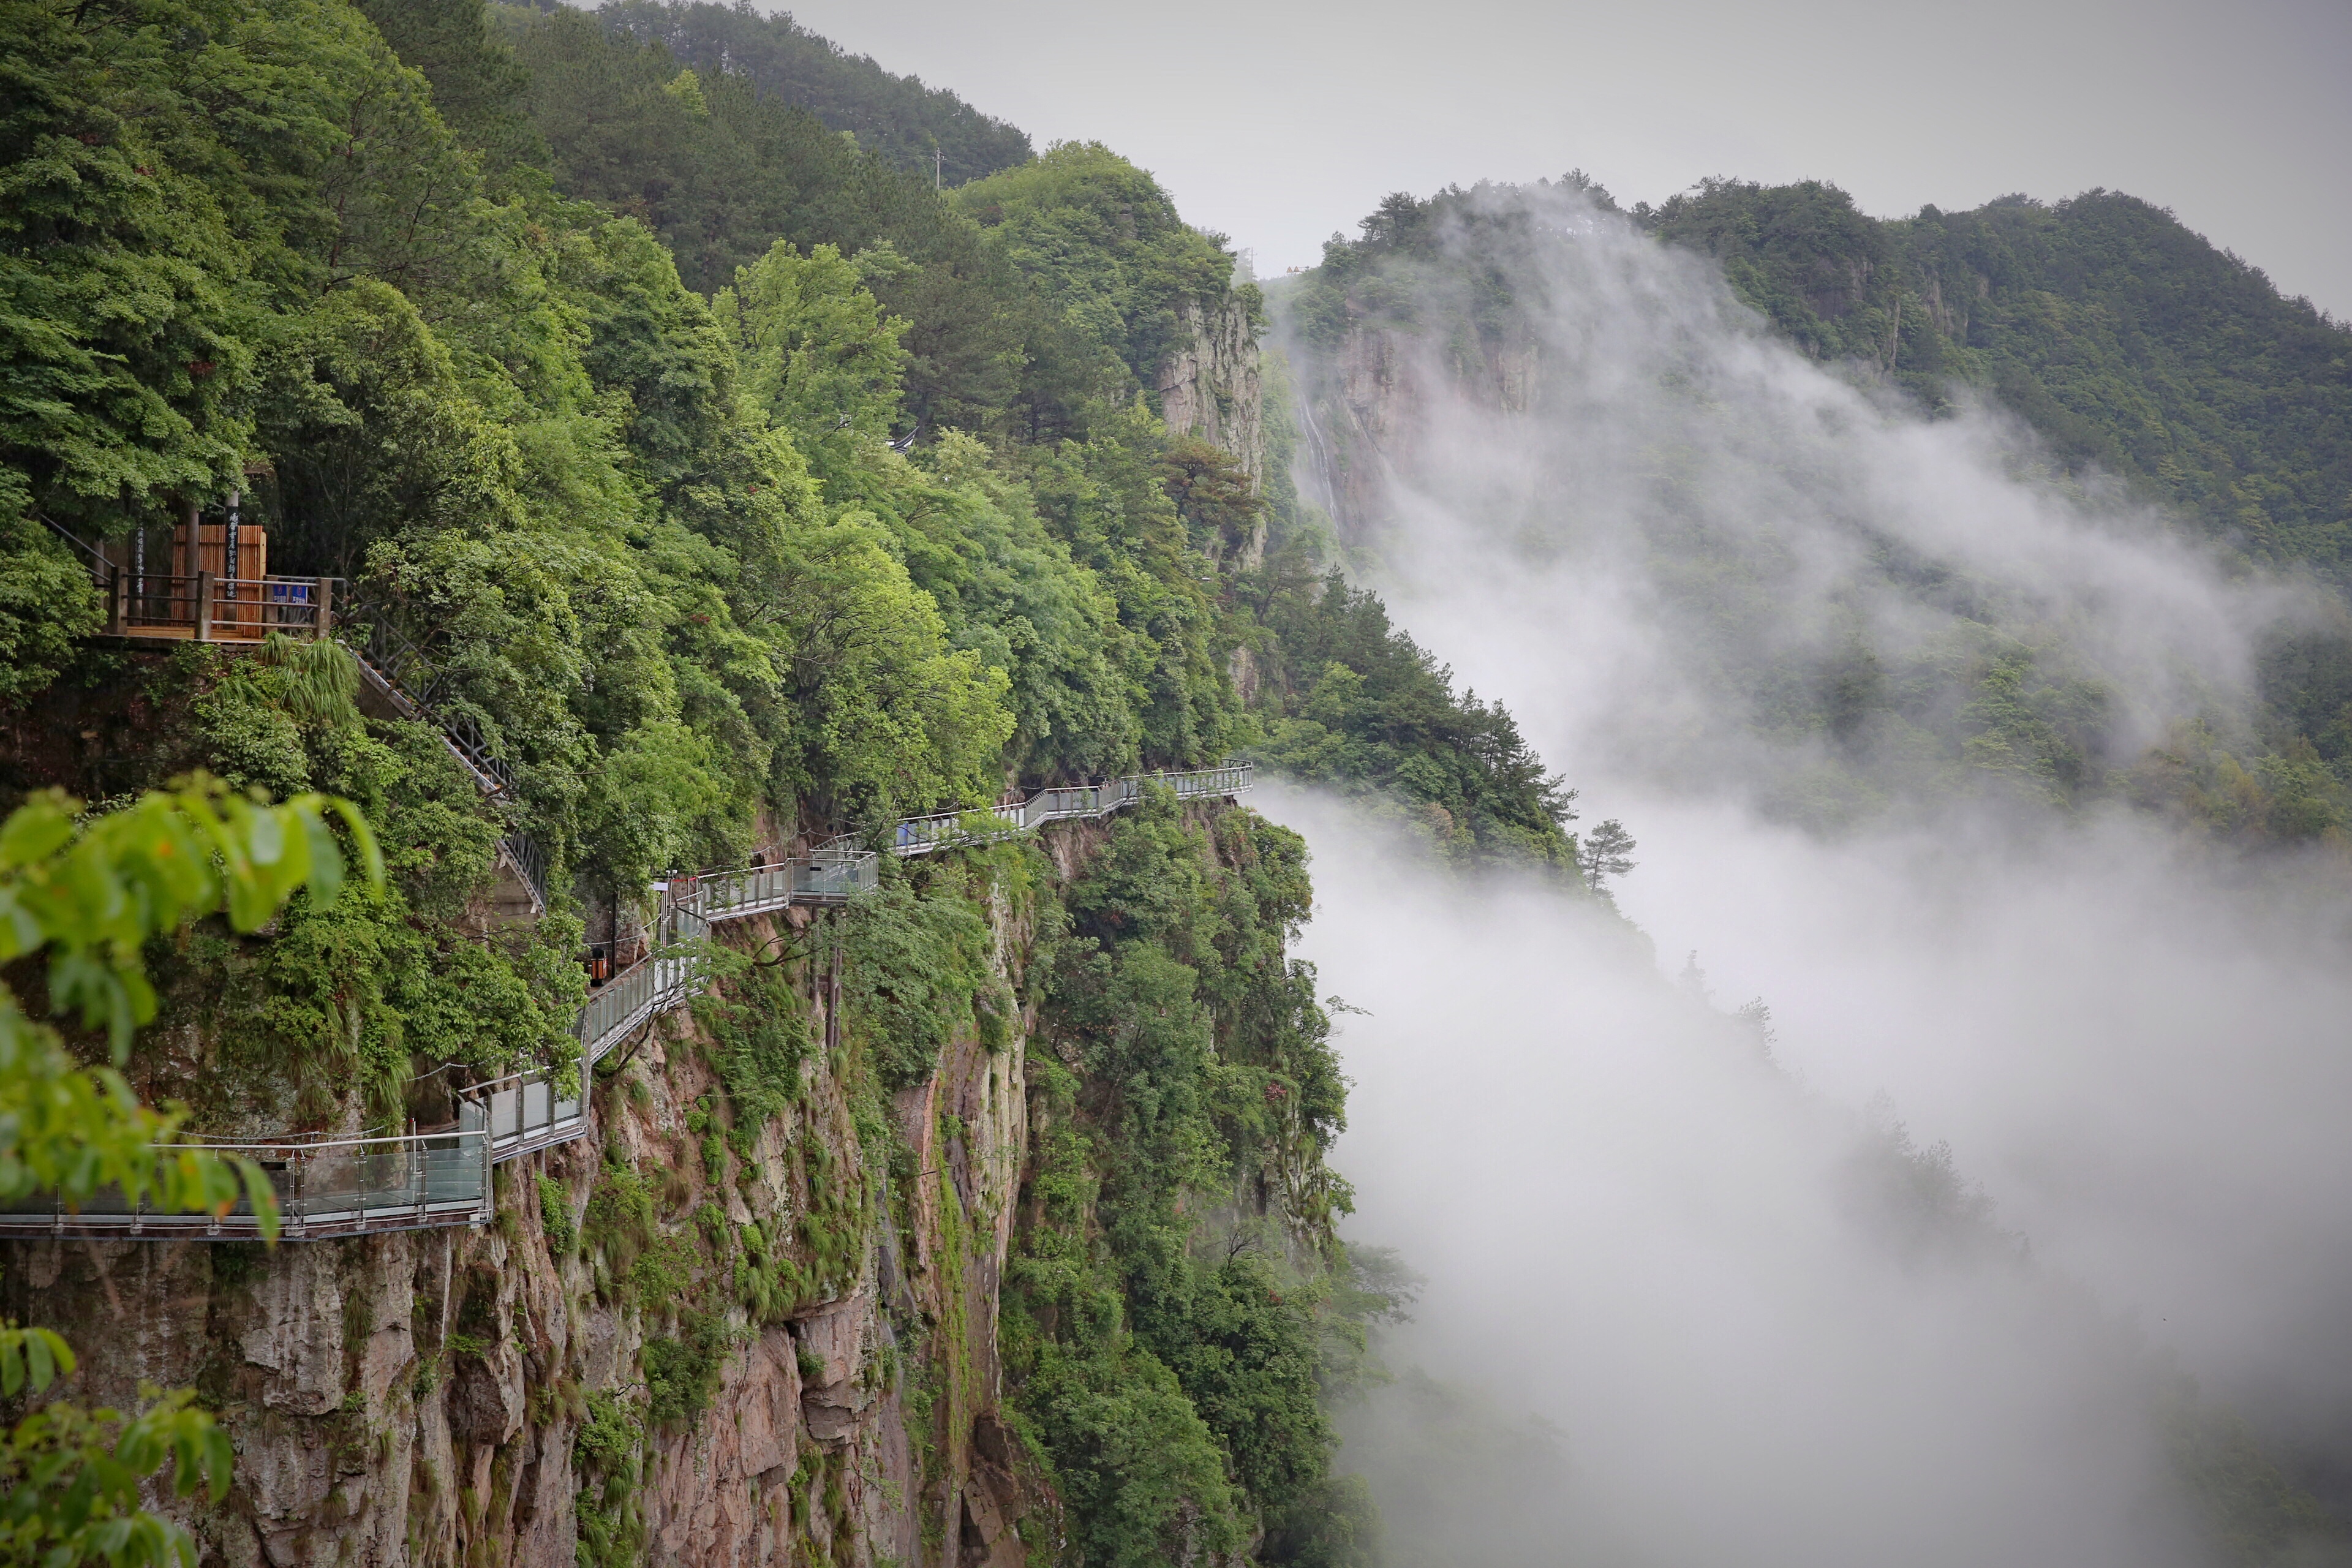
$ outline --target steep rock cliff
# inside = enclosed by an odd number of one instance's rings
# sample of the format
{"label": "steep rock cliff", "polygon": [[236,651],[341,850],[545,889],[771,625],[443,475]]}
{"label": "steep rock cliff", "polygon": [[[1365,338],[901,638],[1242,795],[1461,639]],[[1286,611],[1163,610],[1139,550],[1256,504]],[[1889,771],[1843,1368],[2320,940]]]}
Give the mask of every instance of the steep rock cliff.
{"label": "steep rock cliff", "polygon": [[[1161,364],[1155,384],[1165,422],[1171,435],[1194,437],[1225,450],[1261,485],[1266,478],[1266,438],[1257,327],[1245,296],[1231,292],[1206,308],[1197,300],[1185,300],[1181,308],[1181,331],[1177,345]],[[1251,542],[1244,554],[1253,565],[1260,556],[1264,542],[1262,534]]]}
{"label": "steep rock cliff", "polygon": [[[1001,1412],[995,1313],[1026,1145],[1027,1013],[1015,1003],[1001,1031],[955,1030],[917,1085],[886,1095],[844,1018],[837,953],[821,916],[796,910],[730,936],[747,962],[709,1006],[662,1017],[594,1089],[595,1136],[499,1167],[496,1225],[278,1246],[61,1240],[7,1245],[0,1310],[71,1330],[85,1356],[73,1392],[85,1402],[135,1405],[142,1384],[194,1386],[230,1429],[237,1450],[236,1488],[219,1509],[177,1506],[212,1563],[229,1565],[482,1563],[1024,1563],[1025,1533],[1053,1542],[1056,1505]],[[790,1032],[796,1084],[761,1122],[726,1092],[744,1029]],[[986,966],[1007,998],[1017,997],[1034,940],[1023,900],[990,885]],[[788,991],[740,982],[761,961],[782,963]]]}
{"label": "steep rock cliff", "polygon": [[1293,341],[1285,347],[1297,371],[1304,489],[1326,507],[1345,542],[1372,546],[1393,522],[1397,492],[1422,473],[1427,443],[1445,439],[1445,424],[1431,416],[1442,400],[1507,415],[1526,415],[1538,395],[1541,347],[1532,340],[1497,344],[1455,341],[1441,346],[1395,327],[1358,321],[1328,351]]}

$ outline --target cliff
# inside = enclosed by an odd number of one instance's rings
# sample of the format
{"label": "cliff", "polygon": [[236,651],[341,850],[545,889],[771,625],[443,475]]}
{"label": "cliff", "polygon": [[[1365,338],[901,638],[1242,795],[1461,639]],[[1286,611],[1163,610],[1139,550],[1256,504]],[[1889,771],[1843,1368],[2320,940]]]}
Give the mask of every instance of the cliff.
{"label": "cliff", "polygon": [[[1030,1065],[1065,901],[1110,863],[1130,879],[1164,855],[1213,877],[1226,861],[1258,877],[1247,814],[1165,803],[1132,822],[1049,828],[1038,848],[1010,845],[924,866],[854,911],[789,910],[731,928],[720,981],[690,1009],[660,1016],[594,1085],[595,1136],[499,1166],[493,1226],[278,1245],[45,1240],[6,1247],[0,1311],[80,1331],[79,1400],[135,1406],[142,1384],[194,1386],[235,1438],[237,1481],[222,1507],[179,1507],[212,1563],[1016,1564],[1059,1558],[1073,1529],[1051,1479],[1055,1420],[1016,1412],[998,1345],[1008,1263],[1068,1219],[1040,1195]],[[1260,1177],[1235,1212],[1299,1220],[1303,1205]],[[1087,1076],[1087,1052],[1066,1023],[1055,1077]],[[184,1039],[153,1058],[158,1071],[207,1052]],[[1100,1106],[1069,1107],[1061,1129],[1104,1127]],[[1171,1495],[1182,1529],[1198,1528],[1202,1504]]]}
{"label": "cliff", "polygon": [[1370,321],[1351,321],[1329,345],[1287,344],[1289,357],[1297,373],[1303,465],[1302,489],[1326,507],[1342,540],[1351,546],[1377,548],[1383,531],[1394,524],[1397,496],[1418,479],[1427,480],[1426,463],[1451,433],[1441,409],[1464,406],[1508,416],[1527,416],[1535,402],[1542,366],[1541,343],[1530,338],[1503,342],[1454,340],[1437,348],[1411,330]]}
{"label": "cliff", "polygon": [[1161,364],[1155,383],[1165,423],[1172,436],[1192,436],[1223,448],[1261,484],[1266,477],[1266,443],[1257,331],[1246,296],[1231,292],[1204,308],[1198,299],[1184,300],[1179,310],[1180,329],[1174,346]]}
{"label": "cliff", "polygon": [[[40,1242],[10,1247],[5,1284],[9,1315],[116,1331],[83,1334],[82,1398],[131,1406],[142,1383],[195,1386],[234,1433],[238,1481],[226,1507],[188,1517],[212,1562],[232,1564],[484,1563],[625,1562],[703,1563],[1024,1561],[1017,1526],[1052,1500],[1024,1493],[998,1407],[994,1290],[1008,1245],[1025,1129],[1024,1027],[991,1051],[968,1033],[947,1041],[924,1084],[877,1101],[841,1035],[835,994],[806,958],[788,966],[792,992],[751,1014],[738,993],[692,1019],[672,1015],[594,1095],[599,1136],[499,1168],[496,1226],[260,1247],[190,1242]],[[832,1048],[805,1052],[790,1100],[761,1125],[730,1101],[719,1067],[733,1030],[797,1026]],[[1018,984],[1029,942],[1018,911],[998,903],[990,960],[1007,985]],[[807,910],[734,939],[745,952],[819,938]],[[905,1152],[912,1188],[892,1183],[886,1150]]]}

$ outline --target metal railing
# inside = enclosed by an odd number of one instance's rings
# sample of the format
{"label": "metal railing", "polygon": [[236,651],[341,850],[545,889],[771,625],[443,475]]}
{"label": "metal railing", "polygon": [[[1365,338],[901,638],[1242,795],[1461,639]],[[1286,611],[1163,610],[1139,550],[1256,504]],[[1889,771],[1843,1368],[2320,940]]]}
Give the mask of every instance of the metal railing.
{"label": "metal railing", "polygon": [[499,841],[500,849],[531,893],[535,914],[545,911],[547,899],[548,859],[544,849],[526,834],[517,832],[503,836]]}
{"label": "metal railing", "polygon": [[574,1033],[580,1043],[583,1068],[591,1068],[624,1039],[655,1016],[677,1005],[690,995],[702,969],[695,955],[681,944],[668,944],[627,968],[593,993],[575,1023]]}
{"label": "metal railing", "polygon": [[[210,1152],[252,1161],[262,1167],[277,1200],[282,1239],[304,1239],[456,1225],[481,1225],[489,1221],[493,1147],[486,1121],[478,1110],[452,1128],[403,1136],[296,1142],[205,1143]],[[248,1200],[242,1197],[224,1214],[159,1213],[126,1202],[119,1189],[108,1187],[71,1212],[52,1194],[21,1201],[0,1214],[0,1234],[172,1237],[230,1240],[253,1239],[263,1234]]]}
{"label": "metal railing", "polygon": [[574,1074],[575,1087],[567,1092],[559,1086],[560,1070],[550,1067],[537,1068],[465,1090],[461,1101],[461,1119],[479,1120],[488,1131],[492,1163],[582,1136],[586,1131],[586,1110],[577,1085],[590,1066],[583,1061]]}
{"label": "metal railing", "polygon": [[[201,1145],[261,1166],[276,1197],[284,1238],[304,1239],[489,1221],[495,1163],[585,1135],[591,1122],[582,1089],[602,1058],[700,988],[709,971],[704,945],[715,924],[803,904],[841,904],[879,886],[879,855],[847,837],[783,861],[675,877],[663,884],[652,952],[595,989],[573,1023],[579,1058],[570,1068],[546,1064],[457,1092],[457,1121],[448,1128],[382,1137],[289,1138]],[[432,724],[489,797],[512,803],[520,795],[516,773],[492,752],[478,722],[457,705],[455,676],[383,614],[352,604],[337,616],[338,579],[237,579],[131,573],[58,528],[88,557],[109,609],[108,629],[119,635],[260,640],[270,630],[341,637],[357,658],[363,676],[402,715]],[[982,813],[936,813],[895,823],[888,847],[900,858],[1003,840],[1054,821],[1103,816],[1136,803],[1150,782],[1171,786],[1180,798],[1236,797],[1251,787],[1248,765],[1232,765],[1047,788]],[[0,1208],[0,1234],[244,1239],[261,1235],[247,1199],[215,1214],[152,1213],[110,1188],[70,1211],[52,1194]],[[547,858],[534,841],[517,832],[499,845],[544,909]]]}
{"label": "metal railing", "polygon": [[94,581],[100,580],[100,574],[110,565],[101,552],[59,523],[36,510],[34,513],[50,531],[80,554],[86,567],[92,572]]}
{"label": "metal railing", "polygon": [[878,857],[871,851],[838,843],[819,847],[804,858],[796,858],[773,865],[699,873],[669,880],[665,895],[678,907],[711,921],[742,918],[773,911],[795,903],[821,905],[841,903],[879,886]]}
{"label": "metal railing", "polygon": [[494,752],[477,716],[451,705],[458,699],[457,675],[398,627],[381,606],[354,603],[344,614],[345,642],[373,681],[405,717],[436,725],[488,795],[503,800],[520,796],[519,780],[512,768]]}
{"label": "metal railing", "polygon": [[[363,676],[404,717],[436,727],[446,745],[488,798],[513,805],[520,801],[520,781],[511,767],[495,754],[478,720],[473,714],[449,706],[457,690],[454,675],[397,626],[381,608],[356,602],[346,608],[340,632]],[[547,900],[548,858],[542,847],[520,830],[501,837],[500,851],[531,893],[534,911],[544,911]]]}
{"label": "metal railing", "polygon": [[[1214,768],[1128,776],[1095,784],[1045,787],[1022,802],[1001,804],[985,812],[940,813],[904,819],[895,825],[890,842],[891,852],[901,857],[922,855],[940,849],[1003,841],[1053,821],[1102,816],[1137,803],[1146,784],[1157,783],[1172,788],[1180,799],[1235,796],[1249,791],[1252,764],[1226,763]],[[984,815],[1002,826],[979,830],[966,826]]]}
{"label": "metal railing", "polygon": [[[794,903],[838,905],[879,886],[879,855],[847,841],[835,841],[779,863],[673,877],[663,884],[651,952],[593,991],[573,1023],[579,1059],[570,1069],[546,1064],[459,1091],[455,1127],[389,1137],[211,1143],[205,1148],[261,1163],[278,1199],[284,1239],[319,1238],[430,1226],[487,1224],[491,1216],[494,1164],[588,1134],[592,1122],[583,1089],[598,1062],[657,1016],[692,998],[709,973],[704,944],[717,923],[779,910]],[[1088,785],[1052,787],[989,813],[1002,826],[967,832],[968,814],[939,814],[898,823],[892,847],[901,857],[997,841],[1053,821],[1104,816],[1137,803],[1148,783],[1164,783],[1181,798],[1237,797],[1251,787],[1247,764],[1129,777]],[[153,1214],[101,1193],[72,1213],[54,1197],[37,1197],[0,1210],[0,1234],[249,1239],[260,1234],[249,1204],[243,1200],[222,1215]]]}

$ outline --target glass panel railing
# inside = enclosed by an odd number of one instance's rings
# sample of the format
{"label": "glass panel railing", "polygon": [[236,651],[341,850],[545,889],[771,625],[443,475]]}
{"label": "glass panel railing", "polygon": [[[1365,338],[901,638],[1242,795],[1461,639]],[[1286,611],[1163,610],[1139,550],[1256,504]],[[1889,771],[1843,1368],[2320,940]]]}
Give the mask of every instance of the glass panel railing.
{"label": "glass panel railing", "polygon": [[581,1040],[583,1060],[591,1066],[661,1004],[664,973],[659,958],[649,958],[632,965],[592,994],[582,1013],[575,1035]]}
{"label": "glass panel railing", "polygon": [[1249,790],[1249,763],[1121,778],[1096,785],[1047,787],[1019,803],[993,806],[991,814],[1005,826],[1002,834],[967,832],[968,814],[942,813],[899,820],[891,830],[890,849],[901,857],[921,855],[941,847],[986,842],[1055,820],[1104,815],[1137,803],[1147,782],[1157,782],[1172,788],[1181,800],[1240,795]]}
{"label": "glass panel railing", "polygon": [[[282,1233],[294,1238],[313,1230],[333,1233],[415,1224],[478,1223],[488,1216],[484,1135],[462,1127],[457,1131],[294,1145],[205,1144],[215,1153],[253,1161],[261,1167],[277,1203]],[[21,1231],[52,1226],[135,1234],[186,1233],[251,1236],[259,1228],[249,1201],[241,1196],[226,1214],[162,1214],[127,1204],[119,1189],[108,1188],[69,1211],[54,1194],[34,1196],[0,1208],[0,1231]]]}
{"label": "glass panel railing", "polygon": [[[478,1223],[485,1218],[489,1163],[578,1135],[588,1125],[581,1087],[561,1091],[552,1069],[543,1067],[461,1095],[456,1129],[403,1138],[212,1146],[260,1163],[278,1198],[289,1234],[333,1234],[386,1225]],[[661,946],[593,992],[577,1018],[583,1076],[598,1058],[651,1016],[687,997],[706,972],[698,947],[717,922],[804,901],[838,901],[878,888],[880,856],[840,840],[778,864],[674,879],[665,889]],[[966,833],[967,815],[946,813],[905,820],[894,830],[894,846],[903,855],[961,843],[989,842],[1051,821],[1103,816],[1139,801],[1145,782],[1166,784],[1181,798],[1237,795],[1249,790],[1251,768],[1246,764],[1042,789],[1024,801],[993,808],[999,830]],[[0,1231],[24,1232],[58,1224],[133,1234],[173,1230],[251,1236],[255,1219],[242,1200],[226,1216],[142,1214],[111,1191],[96,1194],[74,1215],[65,1215],[54,1196],[0,1205]]]}
{"label": "glass panel railing", "polygon": [[428,1208],[468,1202],[479,1205],[483,1196],[484,1172],[478,1137],[446,1135],[419,1140],[419,1197]]}
{"label": "glass panel railing", "polygon": [[577,1094],[559,1094],[553,1068],[542,1068],[460,1092],[460,1129],[470,1133],[486,1127],[497,1159],[503,1160],[532,1148],[569,1139],[583,1129],[581,1103]]}

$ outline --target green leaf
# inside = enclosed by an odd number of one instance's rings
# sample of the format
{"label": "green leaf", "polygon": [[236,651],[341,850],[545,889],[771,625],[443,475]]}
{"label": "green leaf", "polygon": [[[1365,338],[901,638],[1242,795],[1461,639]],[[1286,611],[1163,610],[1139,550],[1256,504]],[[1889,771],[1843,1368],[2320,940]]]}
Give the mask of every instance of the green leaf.
{"label": "green leaf", "polygon": [[0,869],[26,866],[51,856],[72,836],[72,817],[60,793],[37,797],[11,815],[5,825],[0,825]]}
{"label": "green leaf", "polygon": [[287,840],[282,821],[278,814],[265,810],[250,814],[246,833],[248,858],[257,865],[276,866],[285,851]]}
{"label": "green leaf", "polygon": [[249,1160],[238,1159],[236,1165],[246,1194],[266,1241],[274,1243],[279,1232],[279,1214],[274,1190],[270,1185],[267,1173],[258,1164]]}
{"label": "green leaf", "polygon": [[321,816],[306,813],[301,819],[305,840],[307,885],[313,903],[322,908],[332,903],[341,889],[343,875],[342,858],[331,829]]}

